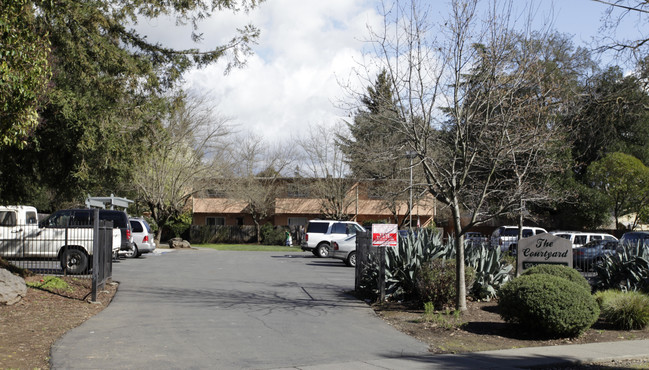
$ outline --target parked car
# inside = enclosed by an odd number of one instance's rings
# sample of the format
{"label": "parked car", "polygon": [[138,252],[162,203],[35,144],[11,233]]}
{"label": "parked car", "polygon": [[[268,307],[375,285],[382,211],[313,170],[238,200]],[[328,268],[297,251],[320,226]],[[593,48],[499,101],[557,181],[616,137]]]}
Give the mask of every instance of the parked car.
{"label": "parked car", "polygon": [[356,266],[356,236],[355,234],[346,239],[331,242],[332,249],[332,253],[331,257],[335,259],[339,259],[344,261],[347,266],[354,267]]}
{"label": "parked car", "polygon": [[620,245],[629,246],[629,245],[634,246],[639,244],[642,246],[649,246],[649,232],[645,231],[630,231],[632,232],[627,232],[623,234],[619,241]]}
{"label": "parked car", "polygon": [[[0,257],[8,259],[60,259],[61,268],[67,273],[74,274],[88,273],[92,265],[96,236],[90,222],[91,218],[86,214],[80,214],[78,218],[68,216],[59,218],[50,222],[38,223],[38,216],[36,207],[20,205],[18,206],[0,206]],[[121,243],[121,235],[119,229],[113,229],[110,244],[113,256],[117,256]]]}
{"label": "parked car", "polygon": [[596,240],[606,240],[617,241],[616,237],[610,234],[604,233],[585,232],[575,231],[551,231],[550,233],[557,236],[570,240],[573,248],[577,248]]}
{"label": "parked car", "polygon": [[594,266],[602,263],[606,257],[615,254],[618,247],[618,240],[609,240],[601,239],[592,241],[582,246],[573,249],[573,266],[584,271],[591,270]]}
{"label": "parked car", "polygon": [[[490,244],[492,248],[500,248],[502,252],[509,252],[513,254],[516,253],[518,241],[518,226],[501,226],[494,231],[491,236]],[[523,226],[522,231],[522,237],[525,238],[544,233],[548,233],[544,228]]]}
{"label": "parked car", "polygon": [[[53,213],[47,218],[41,222],[41,226],[48,227],[71,225],[91,225],[94,221],[94,209],[67,209],[65,210],[59,210]],[[99,209],[99,216],[100,220],[113,221],[113,228],[119,228],[121,232],[121,240],[120,251],[128,251],[133,249],[133,240],[131,228],[126,212],[117,210],[109,210]]]}
{"label": "parked car", "polygon": [[125,256],[129,258],[135,258],[139,257],[143,254],[153,252],[156,248],[153,234],[149,224],[144,218],[130,218],[129,222],[131,226],[134,248],[126,252]]}
{"label": "parked car", "polygon": [[306,228],[306,233],[300,248],[304,251],[310,251],[318,257],[329,257],[331,248],[331,242],[355,238],[357,231],[366,231],[363,227],[357,223],[352,221],[318,220],[310,220]]}

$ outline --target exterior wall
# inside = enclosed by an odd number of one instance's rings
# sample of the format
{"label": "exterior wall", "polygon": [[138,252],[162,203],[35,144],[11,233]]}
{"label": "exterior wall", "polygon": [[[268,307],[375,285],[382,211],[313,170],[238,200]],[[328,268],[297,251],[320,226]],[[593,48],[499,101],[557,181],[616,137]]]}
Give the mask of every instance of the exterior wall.
{"label": "exterior wall", "polygon": [[[298,197],[289,197],[296,193],[301,193],[299,188],[296,192],[293,179],[286,179],[288,185],[293,186],[290,194],[285,190],[280,198],[276,199],[274,215],[267,220],[277,226],[284,226],[289,225],[289,221],[294,225],[313,219],[321,218],[321,200],[302,195]],[[207,217],[223,217],[226,225],[238,225],[239,219],[243,218],[243,225],[254,225],[252,218],[244,212],[247,205],[242,202],[231,199],[212,197],[197,197],[192,199],[194,225],[207,225]],[[385,207],[384,201],[368,196],[369,186],[362,183],[357,183],[349,189],[348,198],[352,200],[348,205],[346,211],[350,218],[362,224],[369,221],[381,221],[391,223],[397,223],[391,211]],[[414,202],[412,212],[412,220],[415,225],[418,219],[422,227],[428,225],[435,216],[435,202],[429,195]],[[408,210],[408,200],[399,202],[396,206],[399,222],[405,218]]]}
{"label": "exterior wall", "polygon": [[208,213],[194,213],[192,225],[207,225],[207,217],[223,217],[225,220],[225,225],[232,226],[238,225],[238,219],[243,217],[243,225],[250,225],[254,224],[253,220],[249,215],[237,214],[230,214]]}

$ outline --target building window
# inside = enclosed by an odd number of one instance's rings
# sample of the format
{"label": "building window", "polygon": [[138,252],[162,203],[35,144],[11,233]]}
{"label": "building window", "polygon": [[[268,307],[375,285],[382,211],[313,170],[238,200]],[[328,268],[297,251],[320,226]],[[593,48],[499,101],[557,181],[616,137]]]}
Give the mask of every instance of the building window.
{"label": "building window", "polygon": [[306,226],[307,220],[305,217],[288,217],[288,226]]}
{"label": "building window", "polygon": [[225,218],[223,217],[207,217],[206,220],[206,225],[211,226],[221,226],[225,225]]}

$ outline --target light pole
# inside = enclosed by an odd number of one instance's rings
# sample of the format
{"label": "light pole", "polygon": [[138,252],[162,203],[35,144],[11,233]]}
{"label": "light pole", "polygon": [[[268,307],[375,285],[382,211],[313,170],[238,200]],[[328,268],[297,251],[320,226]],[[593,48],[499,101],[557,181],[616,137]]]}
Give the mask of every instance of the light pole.
{"label": "light pole", "polygon": [[412,151],[407,151],[406,154],[406,158],[410,159],[410,185],[409,190],[410,188],[409,197],[409,228],[412,229],[412,214],[413,192],[413,160],[416,156],[418,152]]}

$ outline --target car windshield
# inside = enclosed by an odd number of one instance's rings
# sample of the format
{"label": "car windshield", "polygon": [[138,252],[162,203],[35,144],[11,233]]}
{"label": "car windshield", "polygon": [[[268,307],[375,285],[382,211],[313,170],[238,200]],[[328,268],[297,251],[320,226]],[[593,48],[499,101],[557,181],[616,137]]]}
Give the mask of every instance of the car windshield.
{"label": "car windshield", "polygon": [[68,226],[71,216],[71,211],[57,211],[48,217],[42,224],[46,227],[64,227]]}

